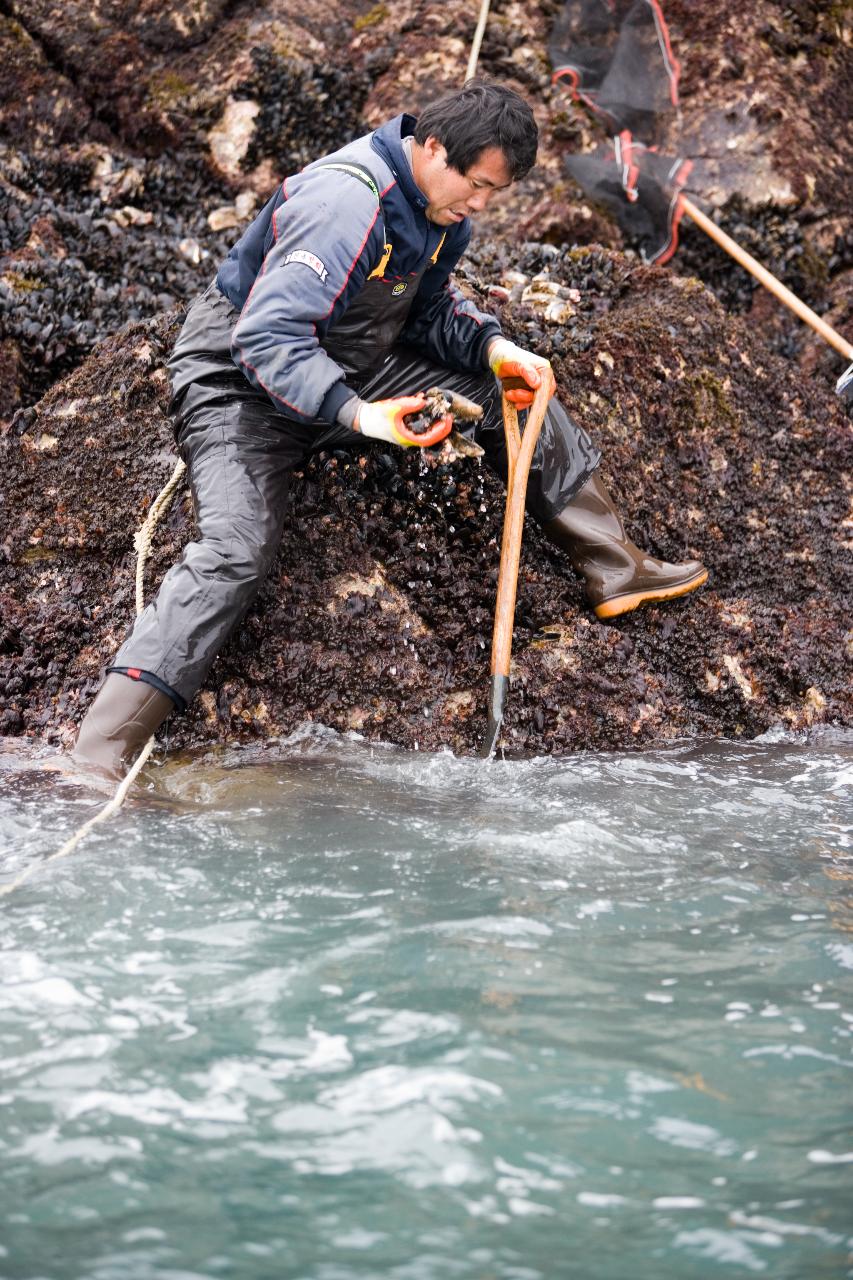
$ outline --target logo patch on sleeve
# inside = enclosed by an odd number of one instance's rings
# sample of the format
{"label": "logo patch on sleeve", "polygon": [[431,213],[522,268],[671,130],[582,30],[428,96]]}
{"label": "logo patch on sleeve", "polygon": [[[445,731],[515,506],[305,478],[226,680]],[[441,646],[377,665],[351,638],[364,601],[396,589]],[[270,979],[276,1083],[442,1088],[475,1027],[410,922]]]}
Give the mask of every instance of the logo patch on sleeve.
{"label": "logo patch on sleeve", "polygon": [[298,249],[288,253],[284,260],[284,266],[293,262],[300,262],[312,269],[319,277],[321,282],[325,283],[328,273],[326,266],[315,254],[305,250]]}

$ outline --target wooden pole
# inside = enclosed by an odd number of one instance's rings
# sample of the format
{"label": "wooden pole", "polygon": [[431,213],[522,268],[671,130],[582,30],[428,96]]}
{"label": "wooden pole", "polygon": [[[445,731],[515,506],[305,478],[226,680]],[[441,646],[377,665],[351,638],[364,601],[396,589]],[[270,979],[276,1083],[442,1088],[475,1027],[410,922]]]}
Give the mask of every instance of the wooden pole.
{"label": "wooden pole", "polygon": [[476,70],[480,49],[486,26],[490,4],[490,0],[482,0],[477,24],[465,76],[466,81],[473,77]]}
{"label": "wooden pole", "polygon": [[694,222],[801,319],[811,326],[824,340],[848,360],[853,360],[853,346],[795,295],[755,259],[742,248],[689,200],[682,194],[680,200],[683,210]]}
{"label": "wooden pole", "polygon": [[527,485],[530,468],[552,391],[551,379],[543,379],[542,385],[537,389],[522,436],[519,429],[517,409],[503,395],[503,411],[508,460],[507,492],[498,581],[491,659],[491,681],[487,732],[481,753],[487,759],[493,753],[502,721],[509,678],[512,641]]}

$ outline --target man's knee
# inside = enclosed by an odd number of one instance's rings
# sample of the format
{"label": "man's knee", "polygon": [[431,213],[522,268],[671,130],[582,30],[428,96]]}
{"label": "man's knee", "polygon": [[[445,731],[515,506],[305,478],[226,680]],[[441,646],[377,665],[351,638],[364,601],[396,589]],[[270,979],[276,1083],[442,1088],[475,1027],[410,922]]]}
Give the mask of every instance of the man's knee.
{"label": "man's knee", "polygon": [[220,587],[236,592],[240,599],[251,598],[266,578],[272,566],[279,544],[278,530],[275,536],[248,536],[232,531],[229,536],[212,535],[188,546],[186,557],[187,566],[195,578],[210,584],[217,583]]}

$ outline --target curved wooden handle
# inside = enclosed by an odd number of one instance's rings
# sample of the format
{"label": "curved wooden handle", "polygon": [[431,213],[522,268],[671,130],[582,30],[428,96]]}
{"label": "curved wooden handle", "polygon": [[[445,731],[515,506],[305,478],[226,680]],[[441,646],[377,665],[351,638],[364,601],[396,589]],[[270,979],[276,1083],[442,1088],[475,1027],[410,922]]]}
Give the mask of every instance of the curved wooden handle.
{"label": "curved wooden handle", "polygon": [[544,382],[536,392],[523,433],[519,432],[517,410],[504,396],[503,409],[509,467],[491,659],[491,674],[508,677],[509,671],[527,484],[530,468],[552,389]]}

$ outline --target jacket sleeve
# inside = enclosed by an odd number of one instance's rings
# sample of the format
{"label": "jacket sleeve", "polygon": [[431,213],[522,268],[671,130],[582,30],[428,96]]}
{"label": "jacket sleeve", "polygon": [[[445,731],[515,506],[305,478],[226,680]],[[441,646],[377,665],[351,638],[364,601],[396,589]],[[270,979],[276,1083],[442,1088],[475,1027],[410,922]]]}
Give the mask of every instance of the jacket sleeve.
{"label": "jacket sleeve", "polygon": [[334,421],[340,408],[354,393],[345,386],[343,369],[318,345],[333,317],[362,286],[381,250],[382,235],[378,201],[367,186],[357,178],[335,171],[307,171],[287,183],[294,188],[275,212],[272,223],[273,240],[232,335],[232,358],[252,385],[266,393],[279,411],[298,419]]}
{"label": "jacket sleeve", "polygon": [[486,347],[489,341],[501,332],[499,321],[493,316],[478,309],[474,303],[464,297],[449,278],[468,243],[471,233],[466,222],[463,233],[447,239],[435,262],[424,275],[401,338],[438,363],[463,372],[479,372],[487,368]]}

